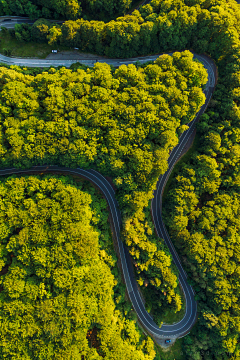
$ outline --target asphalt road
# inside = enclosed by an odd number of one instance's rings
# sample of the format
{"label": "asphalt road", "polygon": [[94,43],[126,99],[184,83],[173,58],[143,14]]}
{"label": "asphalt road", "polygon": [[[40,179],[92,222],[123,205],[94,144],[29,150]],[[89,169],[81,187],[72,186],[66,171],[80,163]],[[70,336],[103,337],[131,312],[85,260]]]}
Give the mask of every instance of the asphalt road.
{"label": "asphalt road", "polygon": [[[163,222],[161,214],[162,210],[162,193],[165,185],[174,165],[181,155],[184,147],[191,137],[197,121],[199,117],[205,110],[209,102],[213,92],[216,81],[216,68],[213,62],[207,57],[194,54],[194,57],[200,60],[204,65],[208,72],[208,82],[205,89],[206,101],[195,118],[189,125],[189,129],[182,134],[179,140],[179,144],[173,149],[168,160],[169,168],[165,174],[159,178],[152,202],[152,212],[155,228],[158,236],[164,239],[172,255],[172,257],[179,271],[179,282],[184,293],[186,304],[186,311],[183,319],[179,322],[172,325],[163,325],[159,328],[145,309],[140,295],[138,289],[130,259],[130,255],[124,246],[120,238],[121,220],[121,216],[115,196],[115,192],[111,185],[101,174],[94,170],[60,168],[56,166],[45,166],[35,167],[29,170],[11,169],[0,170],[0,176],[14,174],[26,174],[47,172],[54,173],[63,173],[81,176],[93,182],[103,193],[108,203],[114,227],[115,236],[117,240],[118,244],[122,269],[129,297],[141,323],[148,332],[150,334],[156,338],[174,338],[181,337],[188,333],[196,321],[197,315],[197,304],[194,298],[194,291],[187,281],[187,276],[182,267],[180,260],[167,232]],[[0,55],[0,62],[31,67],[45,67],[62,65],[68,67],[77,60],[54,60],[24,59],[10,58]],[[127,59],[107,59],[99,61],[116,66],[123,64],[129,64],[137,61],[144,62],[151,60],[155,60],[159,55]],[[96,61],[91,59],[80,61],[89,66],[93,66]]]}
{"label": "asphalt road", "polygon": [[[20,24],[25,23],[32,24],[38,19],[32,20],[26,17],[14,16],[0,16],[0,27],[2,26],[8,28],[6,29],[10,29],[14,28],[15,24]],[[53,20],[49,19],[50,22],[59,23],[57,24],[62,24],[64,21]]]}
{"label": "asphalt road", "polygon": [[0,22],[0,26],[7,27],[5,28],[10,29],[14,28],[15,24],[20,24],[24,23],[33,24],[34,22],[33,20],[27,19],[19,19],[13,20],[9,18],[10,19],[5,19],[4,21]]}

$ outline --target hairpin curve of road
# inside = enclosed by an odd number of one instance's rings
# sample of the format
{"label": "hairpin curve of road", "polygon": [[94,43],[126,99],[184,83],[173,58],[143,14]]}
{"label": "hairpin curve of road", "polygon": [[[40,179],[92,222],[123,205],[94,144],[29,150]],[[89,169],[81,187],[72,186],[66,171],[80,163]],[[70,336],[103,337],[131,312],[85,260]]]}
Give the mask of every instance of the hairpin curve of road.
{"label": "hairpin curve of road", "polygon": [[[172,150],[168,160],[169,167],[165,174],[159,177],[151,204],[152,214],[156,231],[159,237],[163,238],[168,247],[170,252],[179,272],[179,282],[184,294],[186,303],[186,309],[185,314],[182,320],[172,325],[162,325],[160,329],[155,323],[150,315],[145,309],[143,302],[138,290],[129,254],[127,250],[124,246],[120,238],[121,222],[121,216],[117,202],[115,198],[115,191],[105,177],[95,170],[75,169],[48,165],[42,166],[36,166],[26,170],[13,168],[0,170],[0,176],[16,174],[52,173],[79,176],[89,180],[99,188],[107,200],[112,220],[114,235],[117,240],[119,251],[121,264],[128,295],[140,322],[147,332],[156,339],[177,338],[185,336],[190,330],[194,324],[197,318],[197,304],[194,298],[194,291],[187,281],[187,276],[182,266],[177,253],[171,241],[163,222],[161,214],[162,210],[162,194],[166,183],[176,162],[179,160],[185,146],[193,135],[196,123],[207,107],[213,93],[217,78],[216,73],[216,67],[213,61],[205,55],[199,55],[194,53],[194,57],[203,63],[208,72],[208,80],[204,91],[206,99],[205,103],[197,114],[193,121],[187,125],[190,127],[181,135],[178,145]],[[10,58],[0,54],[0,62],[12,65],[18,65],[32,67],[64,66],[68,67],[77,60],[47,60]],[[152,60],[156,60],[160,54],[158,55],[128,59],[105,59],[100,61],[114,66],[118,66],[122,64],[129,64],[138,61],[142,63]],[[81,63],[92,67],[97,60],[85,60]]]}

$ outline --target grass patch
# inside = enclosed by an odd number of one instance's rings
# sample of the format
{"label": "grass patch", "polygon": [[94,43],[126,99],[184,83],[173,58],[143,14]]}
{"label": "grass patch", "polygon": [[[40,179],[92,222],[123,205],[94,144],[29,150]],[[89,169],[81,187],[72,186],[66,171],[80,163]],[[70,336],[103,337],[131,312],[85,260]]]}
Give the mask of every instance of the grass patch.
{"label": "grass patch", "polygon": [[183,341],[182,337],[181,339],[178,339],[167,351],[163,351],[159,346],[155,346],[156,354],[155,360],[185,360],[185,356],[182,350]]}
{"label": "grass patch", "polygon": [[[150,310],[150,314],[154,317],[153,318],[157,325],[160,322],[170,325],[175,323],[181,321],[185,314],[186,304],[184,294],[179,284],[176,289],[175,287],[175,292],[181,296],[182,303],[182,307],[180,311],[176,312],[174,310],[169,304],[169,308],[164,308],[164,310],[158,309],[154,309],[154,308]],[[140,290],[142,294],[144,299],[147,301],[145,305],[146,310],[148,311],[149,301],[150,298],[151,300],[151,294],[147,288],[141,287]],[[158,312],[161,311],[161,314]]]}
{"label": "grass patch", "polygon": [[[13,38],[8,34],[4,34],[0,32],[0,53],[4,54],[3,53],[4,48],[11,51],[11,56],[18,57],[28,57],[44,59],[49,54],[50,54],[52,49],[54,49],[54,46],[43,43],[29,42],[28,43],[24,42],[19,42],[17,39]],[[68,47],[60,46],[58,44],[57,49],[60,51],[65,50],[69,50],[69,48]]]}
{"label": "grass patch", "polygon": [[185,299],[183,292],[179,284],[178,287],[175,289],[177,294],[178,293],[181,297],[182,301],[182,306],[181,310],[175,313],[171,307],[168,311],[167,309],[163,315],[162,320],[165,324],[173,324],[182,320],[183,316],[184,318],[185,310],[186,306]]}
{"label": "grass patch", "polygon": [[200,146],[200,137],[198,133],[196,133],[193,143],[191,147],[184,156],[182,156],[180,160],[176,163],[165,186],[162,198],[162,207],[164,207],[164,201],[165,201],[170,187],[173,179],[177,174],[179,174],[182,168],[183,164],[189,161],[192,156],[192,155]]}

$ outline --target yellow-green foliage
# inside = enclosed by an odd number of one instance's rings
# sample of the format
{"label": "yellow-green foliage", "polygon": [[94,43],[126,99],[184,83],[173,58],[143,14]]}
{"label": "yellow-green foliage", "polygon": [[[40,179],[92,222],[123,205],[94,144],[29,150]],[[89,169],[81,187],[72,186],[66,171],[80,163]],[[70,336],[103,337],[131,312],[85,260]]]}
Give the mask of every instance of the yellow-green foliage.
{"label": "yellow-green foliage", "polygon": [[164,218],[176,247],[181,255],[196,293],[196,297],[198,301],[199,321],[193,331],[184,341],[184,348],[187,359],[238,359],[240,355],[239,347],[240,319],[240,296],[239,289],[240,277],[239,266],[240,262],[239,245],[240,234],[239,230],[240,188],[240,106],[239,96],[240,78],[240,60],[239,21],[240,15],[239,6],[233,1],[209,1],[202,4],[208,8],[201,11],[201,20],[197,23],[202,39],[196,34],[196,49],[202,48],[210,53],[218,66],[218,82],[208,109],[201,118],[198,128],[199,146],[172,181],[163,208],[165,214]]}
{"label": "yellow-green foliage", "polygon": [[158,58],[155,63],[139,69],[135,65],[121,66],[116,71],[112,71],[109,65],[97,63],[93,69],[75,71],[63,68],[59,70],[51,69],[35,76],[24,74],[24,70],[18,70],[15,66],[10,69],[0,67],[0,117],[1,135],[0,150],[1,156],[0,167],[14,166],[18,167],[45,164],[58,164],[63,166],[93,168],[111,177],[117,188],[117,194],[123,217],[123,236],[138,267],[138,276],[147,279],[152,300],[157,316],[156,321],[161,322],[161,315],[165,308],[171,306],[173,310],[180,309],[180,301],[174,290],[177,285],[177,277],[171,268],[171,258],[163,243],[156,237],[152,227],[150,214],[146,216],[143,209],[148,206],[157,177],[166,171],[168,165],[167,161],[170,151],[178,142],[178,136],[193,118],[206,99],[201,89],[207,80],[207,73],[202,64],[193,60],[193,54],[188,51],[181,53],[176,53],[172,56],[164,55]]}
{"label": "yellow-green foliage", "polygon": [[[7,179],[0,182],[0,234],[1,238],[0,267],[4,274],[0,276],[0,357],[6,359],[103,359],[113,359],[152,360],[155,356],[153,341],[149,338],[142,338],[136,328],[134,321],[123,317],[122,312],[116,308],[113,299],[113,288],[117,283],[110,269],[116,261],[99,245],[100,228],[103,235],[107,226],[106,201],[100,198],[92,188],[89,192],[82,190],[82,185],[77,185],[63,177],[55,178],[49,175],[42,178],[34,176]],[[97,329],[97,337],[92,347],[86,333],[93,328]]]}

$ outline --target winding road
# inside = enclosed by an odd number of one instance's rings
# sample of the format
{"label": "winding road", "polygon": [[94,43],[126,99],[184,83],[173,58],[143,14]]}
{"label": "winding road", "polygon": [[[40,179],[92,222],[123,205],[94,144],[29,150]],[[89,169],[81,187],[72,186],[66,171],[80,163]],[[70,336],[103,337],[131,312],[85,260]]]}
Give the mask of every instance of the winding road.
{"label": "winding road", "polygon": [[[124,279],[126,284],[128,295],[136,312],[140,322],[147,332],[156,339],[177,338],[182,337],[188,333],[196,321],[197,315],[197,304],[194,298],[194,291],[187,281],[187,276],[182,266],[177,253],[171,241],[163,222],[161,214],[162,210],[162,194],[166,183],[175,164],[181,156],[184,148],[192,137],[195,127],[200,115],[205,111],[213,93],[216,82],[216,66],[207,56],[194,54],[194,57],[201,61],[204,65],[208,72],[208,82],[205,87],[206,101],[194,119],[189,125],[189,129],[182,134],[179,140],[179,144],[172,150],[168,161],[169,167],[166,173],[158,179],[157,186],[152,201],[152,214],[156,231],[159,237],[163,238],[167,245],[171,253],[173,259],[179,271],[179,282],[184,293],[186,304],[186,310],[183,319],[179,322],[172,325],[163,325],[159,328],[145,309],[143,302],[138,290],[129,254],[122,242],[120,238],[121,222],[121,216],[117,202],[115,198],[115,191],[105,177],[95,170],[91,170],[63,168],[56,166],[37,166],[27,170],[16,169],[16,168],[0,170],[0,176],[4,176],[13,174],[58,173],[83,177],[89,180],[97,186],[103,193],[108,203],[114,229],[114,235],[117,240]],[[60,65],[68,67],[77,60],[50,60],[10,58],[0,54],[0,62],[9,65],[18,65],[32,67],[41,67],[58,66]],[[157,59],[159,55],[127,59],[105,59],[100,61],[117,67],[123,64],[129,64],[137,61],[144,62]],[[80,62],[92,67],[97,60],[84,60]]]}

